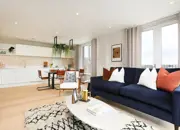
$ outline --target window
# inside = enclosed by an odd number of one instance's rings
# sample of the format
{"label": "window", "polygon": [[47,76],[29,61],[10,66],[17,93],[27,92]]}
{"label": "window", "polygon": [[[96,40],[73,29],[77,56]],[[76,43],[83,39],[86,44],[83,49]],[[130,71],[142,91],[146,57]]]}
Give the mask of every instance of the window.
{"label": "window", "polygon": [[178,21],[174,19],[174,20],[167,21],[158,23],[157,24],[153,24],[153,26],[142,26],[141,43],[141,64],[143,67],[146,66],[151,66],[153,65],[158,68],[162,67],[169,68],[173,68],[178,66],[179,58],[179,40],[178,42],[179,36],[179,27]]}
{"label": "window", "polygon": [[84,46],[84,58],[90,59],[89,58],[89,46]]}
{"label": "window", "polygon": [[178,65],[178,24],[173,24],[168,26],[162,27],[162,65]]}
{"label": "window", "polygon": [[85,45],[83,48],[84,58],[83,59],[83,63],[84,69],[86,73],[90,73],[91,71],[91,45]]}
{"label": "window", "polygon": [[141,48],[142,46],[141,51],[141,64],[144,65],[153,65],[153,30],[148,31],[142,32],[142,44]]}

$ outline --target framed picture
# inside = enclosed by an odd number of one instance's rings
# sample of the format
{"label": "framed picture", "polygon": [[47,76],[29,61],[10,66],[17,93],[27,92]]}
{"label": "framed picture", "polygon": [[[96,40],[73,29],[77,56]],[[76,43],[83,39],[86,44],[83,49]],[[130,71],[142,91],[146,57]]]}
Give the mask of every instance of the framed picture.
{"label": "framed picture", "polygon": [[121,62],[122,60],[122,44],[114,44],[116,45],[112,45],[111,50],[111,58],[112,62]]}

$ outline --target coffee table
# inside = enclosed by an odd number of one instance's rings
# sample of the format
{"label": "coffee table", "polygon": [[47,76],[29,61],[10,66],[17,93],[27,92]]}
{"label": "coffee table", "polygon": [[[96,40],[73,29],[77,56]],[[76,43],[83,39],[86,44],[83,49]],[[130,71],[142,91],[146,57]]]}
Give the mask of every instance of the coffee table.
{"label": "coffee table", "polygon": [[[86,103],[84,102],[79,101],[75,104],[72,104],[72,98],[71,96],[67,96],[66,99],[66,104],[71,113],[79,119],[85,123],[93,127],[104,130],[120,130],[120,128],[122,128],[130,121],[135,119],[125,114],[119,112],[109,105],[99,100],[94,98],[90,98],[90,101]],[[93,104],[101,104],[108,108],[108,112],[106,112],[96,115],[96,116],[92,114],[87,111],[87,108]]]}

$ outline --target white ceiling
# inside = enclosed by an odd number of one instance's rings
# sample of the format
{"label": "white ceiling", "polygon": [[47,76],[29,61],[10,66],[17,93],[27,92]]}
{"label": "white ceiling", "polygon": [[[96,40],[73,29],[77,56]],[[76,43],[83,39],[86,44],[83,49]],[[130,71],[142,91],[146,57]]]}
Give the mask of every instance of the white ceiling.
{"label": "white ceiling", "polygon": [[[124,28],[142,24],[176,13],[180,10],[180,1],[176,0],[175,4],[169,4],[170,0],[0,0],[0,35],[11,37],[15,37],[30,40],[34,40],[53,43],[53,36],[58,35],[58,42],[68,42],[72,37],[76,43],[84,43],[95,37],[108,33],[114,32]],[[80,15],[76,16],[77,11]],[[17,21],[17,24],[14,23]]]}

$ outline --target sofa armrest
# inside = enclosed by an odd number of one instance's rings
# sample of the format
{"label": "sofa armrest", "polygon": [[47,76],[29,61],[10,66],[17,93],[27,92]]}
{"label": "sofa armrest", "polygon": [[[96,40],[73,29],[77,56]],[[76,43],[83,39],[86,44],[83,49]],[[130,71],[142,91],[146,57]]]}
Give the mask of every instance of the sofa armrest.
{"label": "sofa armrest", "polygon": [[178,87],[173,91],[172,96],[172,113],[173,123],[178,126],[180,126],[180,86]]}
{"label": "sofa armrest", "polygon": [[99,76],[95,77],[91,77],[90,82],[92,84],[96,83],[104,78],[101,77],[103,76]]}
{"label": "sofa armrest", "polygon": [[101,85],[99,83],[103,80],[102,76],[99,76],[95,77],[91,77],[90,83],[90,87],[91,93],[94,86]]}

